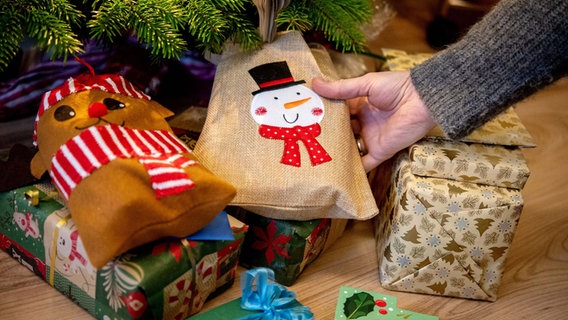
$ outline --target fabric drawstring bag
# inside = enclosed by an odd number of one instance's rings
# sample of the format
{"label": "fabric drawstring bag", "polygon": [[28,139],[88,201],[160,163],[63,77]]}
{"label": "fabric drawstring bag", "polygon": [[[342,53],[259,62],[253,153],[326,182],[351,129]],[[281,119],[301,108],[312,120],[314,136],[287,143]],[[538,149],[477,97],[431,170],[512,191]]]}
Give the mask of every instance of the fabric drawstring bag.
{"label": "fabric drawstring bag", "polygon": [[274,41],[253,52],[244,52],[235,46],[227,46],[219,59],[207,116],[203,130],[195,148],[194,153],[201,163],[215,174],[235,186],[237,190],[236,196],[230,203],[266,217],[277,219],[302,220],[321,218],[369,219],[377,214],[378,210],[362,165],[350,124],[349,110],[344,101],[333,101],[320,97],[311,90],[311,80],[315,77],[338,79],[332,62],[324,47],[310,48],[299,32],[293,31],[279,34]]}

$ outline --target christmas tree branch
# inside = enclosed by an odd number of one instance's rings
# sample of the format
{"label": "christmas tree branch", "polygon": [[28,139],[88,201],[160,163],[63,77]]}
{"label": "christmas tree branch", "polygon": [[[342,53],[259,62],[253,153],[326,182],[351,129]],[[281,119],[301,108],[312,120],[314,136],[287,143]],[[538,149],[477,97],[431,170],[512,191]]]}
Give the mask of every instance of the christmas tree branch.
{"label": "christmas tree branch", "polygon": [[[51,58],[66,58],[83,52],[82,41],[97,40],[109,44],[119,43],[126,37],[135,36],[138,42],[145,47],[154,59],[176,59],[186,50],[194,48],[221,54],[225,43],[229,40],[241,46],[245,50],[252,50],[261,46],[262,42],[257,30],[258,14],[252,0],[0,0],[0,29],[2,33],[0,40],[0,71],[4,70],[18,53],[25,39],[31,39],[34,45],[51,54]],[[279,30],[319,31],[338,48],[344,51],[363,51],[365,38],[360,27],[370,19],[372,12],[371,0],[294,0],[276,19]],[[73,4],[82,2],[78,8]]]}

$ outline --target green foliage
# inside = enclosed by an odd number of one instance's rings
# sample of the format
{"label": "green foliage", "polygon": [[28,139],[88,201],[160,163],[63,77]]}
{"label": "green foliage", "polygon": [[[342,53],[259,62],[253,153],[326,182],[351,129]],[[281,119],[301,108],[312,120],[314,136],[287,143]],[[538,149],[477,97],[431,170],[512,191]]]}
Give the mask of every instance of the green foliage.
{"label": "green foliage", "polygon": [[309,19],[313,22],[315,30],[322,31],[327,39],[335,43],[337,48],[345,52],[358,51],[362,50],[365,42],[365,36],[360,28],[362,23],[370,21],[372,14],[372,8],[369,0],[344,0],[340,1],[316,0],[310,0],[308,6],[310,8]]}
{"label": "green foliage", "polygon": [[366,316],[372,312],[375,306],[375,301],[372,295],[366,292],[354,293],[351,297],[346,299],[343,310],[346,319],[355,319]]}
{"label": "green foliage", "polygon": [[[133,36],[156,59],[176,59],[186,50],[194,48],[215,53],[221,53],[224,45],[229,40],[239,44],[245,51],[261,47],[262,41],[257,31],[258,13],[252,0],[0,0],[0,29],[2,33],[0,40],[0,71],[4,70],[16,55],[27,39],[42,50],[50,53],[52,59],[69,57],[83,52],[83,42],[92,39],[111,45],[118,43],[126,37]],[[291,4],[278,15],[276,22],[279,30],[298,30],[302,32],[320,32],[337,48],[343,51],[360,51],[364,46],[365,38],[360,26],[370,20],[373,12],[370,0],[292,0]]]}
{"label": "green foliage", "polygon": [[158,56],[166,59],[177,58],[187,49],[187,45],[181,34],[180,29],[185,23],[186,16],[183,8],[179,5],[177,0],[111,0],[107,1],[100,1],[101,5],[94,12],[93,19],[88,22],[91,38],[112,43],[130,33],[149,50],[152,56]]}
{"label": "green foliage", "polygon": [[51,58],[65,58],[69,55],[82,52],[82,45],[72,28],[81,24],[84,19],[84,15],[66,0],[19,0],[15,1],[5,0],[0,0],[0,29],[2,33],[0,40],[0,70],[4,69],[15,56],[26,37],[33,41],[37,46],[51,54]]}

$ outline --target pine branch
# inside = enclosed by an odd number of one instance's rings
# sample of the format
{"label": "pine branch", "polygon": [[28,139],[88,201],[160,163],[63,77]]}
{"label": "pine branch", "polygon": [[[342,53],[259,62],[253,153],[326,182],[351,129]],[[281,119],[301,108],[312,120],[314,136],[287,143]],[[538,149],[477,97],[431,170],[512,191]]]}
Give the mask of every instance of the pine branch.
{"label": "pine branch", "polygon": [[40,9],[36,9],[28,11],[28,20],[31,22],[28,24],[27,33],[30,38],[34,39],[37,46],[47,51],[51,51],[51,59],[64,58],[68,56],[83,52],[82,44],[77,38],[70,25],[51,12]]}
{"label": "pine branch", "polygon": [[0,70],[5,69],[18,53],[23,37],[24,32],[23,28],[25,19],[15,8],[9,8],[1,7],[3,13],[0,16],[0,30],[2,30],[2,35],[0,38]]}
{"label": "pine branch", "polygon": [[173,58],[179,58],[186,49],[187,45],[179,31],[184,22],[185,16],[182,9],[174,1],[154,0],[139,0],[137,5],[134,9],[129,22],[133,29],[138,40],[146,44],[146,48],[151,48],[151,55],[168,59]]}
{"label": "pine branch", "polygon": [[79,26],[84,17],[81,12],[66,0],[36,0],[8,2],[4,0],[0,5],[0,21],[3,38],[0,42],[0,70],[4,70],[19,51],[15,47],[15,43],[19,47],[26,36],[30,38],[38,48],[51,53],[51,59],[62,58],[83,52],[82,45],[71,26]]}
{"label": "pine branch", "polygon": [[300,1],[296,0],[291,2],[290,5],[281,12],[276,19],[276,22],[279,29],[290,30],[296,30],[302,32],[310,31],[313,27],[312,23],[309,18],[309,11],[307,7],[305,1]]}
{"label": "pine branch", "polygon": [[[88,27],[90,30],[90,35],[93,39],[106,41],[111,43],[122,36],[122,32],[127,28],[130,6],[126,3],[120,0],[113,0],[102,3],[98,9],[99,10],[94,11],[94,16],[88,23]],[[95,1],[92,6],[97,6],[99,2]]]}
{"label": "pine branch", "polygon": [[310,0],[307,5],[310,10],[310,20],[313,21],[315,30],[322,31],[328,39],[336,44],[336,46],[344,52],[357,52],[362,51],[364,47],[365,37],[360,27],[364,23],[368,22],[372,16],[372,8],[369,0],[337,0],[333,1],[321,0]]}
{"label": "pine branch", "polygon": [[197,42],[197,47],[204,51],[209,51],[215,53],[221,53],[227,40],[231,40],[242,46],[244,50],[250,50],[259,47],[262,43],[256,29],[256,25],[252,22],[248,14],[253,7],[251,0],[186,0],[186,11],[189,15],[188,24],[188,32],[194,37]]}
{"label": "pine branch", "polygon": [[226,33],[228,33],[230,27],[221,10],[217,8],[214,2],[209,0],[188,0],[185,7],[189,16],[187,22],[187,30],[191,36],[193,36],[197,42],[197,47],[204,51],[210,51],[216,53],[221,52],[223,45],[227,38]]}
{"label": "pine branch", "polygon": [[260,34],[258,33],[257,26],[243,16],[241,15],[235,15],[231,17],[230,15],[232,28],[231,26],[232,33],[227,37],[232,39],[236,43],[237,43],[242,47],[244,51],[250,51],[262,47],[262,40]]}
{"label": "pine branch", "polygon": [[[88,38],[114,44],[133,34],[155,60],[176,58],[189,48],[188,43],[204,52],[221,53],[226,42],[230,40],[248,50],[260,47],[262,42],[257,30],[258,14],[252,0],[0,0],[0,29],[2,33],[0,40],[0,71],[5,69],[18,52],[23,40],[28,37],[42,50],[51,52],[52,59],[81,53],[83,49],[77,31]],[[363,51],[365,38],[360,26],[371,19],[372,13],[371,0],[292,0],[289,6],[276,19],[279,30],[319,31],[338,48],[344,51]],[[82,1],[81,12],[72,3]]]}
{"label": "pine branch", "polygon": [[[187,49],[187,45],[179,31],[183,25],[186,17],[184,11],[175,0],[141,0],[137,1],[111,0],[101,3],[93,18],[88,24],[91,31],[91,37],[109,43],[114,43],[119,39],[132,33],[150,52],[151,56],[155,58],[178,58]],[[97,6],[98,2],[92,4]]]}

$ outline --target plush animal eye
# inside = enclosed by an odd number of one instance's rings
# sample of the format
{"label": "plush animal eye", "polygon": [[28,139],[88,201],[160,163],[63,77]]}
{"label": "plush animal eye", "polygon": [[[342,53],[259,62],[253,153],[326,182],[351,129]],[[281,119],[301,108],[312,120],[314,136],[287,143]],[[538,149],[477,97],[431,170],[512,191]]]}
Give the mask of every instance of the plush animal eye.
{"label": "plush animal eye", "polygon": [[275,95],[274,100],[278,100],[278,96],[277,98]]}
{"label": "plush animal eye", "polygon": [[300,92],[296,92],[297,95],[301,95],[301,93]]}
{"label": "plush animal eye", "polygon": [[110,110],[115,110],[125,108],[125,104],[117,100],[110,98],[105,98],[103,101],[103,102],[107,107]]}
{"label": "plush animal eye", "polygon": [[74,109],[67,105],[63,105],[58,107],[55,111],[54,116],[57,121],[64,121],[68,120],[72,118],[76,115],[76,113]]}

